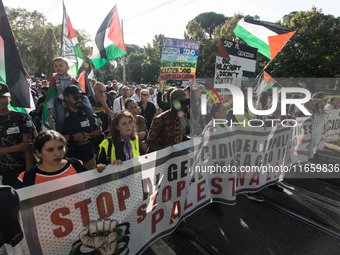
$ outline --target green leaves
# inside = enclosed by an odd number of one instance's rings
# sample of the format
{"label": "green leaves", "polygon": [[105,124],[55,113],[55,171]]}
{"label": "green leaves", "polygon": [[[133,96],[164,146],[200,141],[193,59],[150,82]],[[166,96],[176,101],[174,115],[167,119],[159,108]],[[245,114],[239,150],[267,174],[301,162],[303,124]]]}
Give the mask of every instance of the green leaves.
{"label": "green leaves", "polygon": [[335,77],[340,71],[340,58],[339,54],[340,44],[339,36],[340,32],[340,17],[336,18],[332,15],[327,15],[323,14],[321,9],[314,7],[309,11],[293,12],[282,17],[284,24],[297,31],[294,35],[282,50],[276,57],[267,69],[273,77],[299,77],[303,78],[330,77]]}

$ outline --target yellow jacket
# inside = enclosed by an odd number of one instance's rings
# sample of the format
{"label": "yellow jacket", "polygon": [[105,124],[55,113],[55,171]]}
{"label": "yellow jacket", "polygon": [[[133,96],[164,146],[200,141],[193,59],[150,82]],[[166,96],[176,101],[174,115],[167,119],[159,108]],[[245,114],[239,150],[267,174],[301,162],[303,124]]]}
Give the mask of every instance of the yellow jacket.
{"label": "yellow jacket", "polygon": [[[139,143],[138,138],[137,136],[135,140],[130,140],[132,147],[132,151],[134,159],[135,158],[140,156],[139,149]],[[105,153],[108,158],[108,152],[109,140],[105,138],[99,146],[99,156],[104,148],[105,152]],[[112,142],[111,157],[111,164],[115,159],[116,161],[115,147],[113,143]]]}

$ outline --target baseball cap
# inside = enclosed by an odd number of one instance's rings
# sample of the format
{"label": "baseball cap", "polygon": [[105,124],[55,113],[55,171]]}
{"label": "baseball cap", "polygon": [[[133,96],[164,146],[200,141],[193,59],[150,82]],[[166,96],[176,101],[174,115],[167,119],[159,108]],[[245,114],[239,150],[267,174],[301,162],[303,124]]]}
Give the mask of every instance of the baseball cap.
{"label": "baseball cap", "polygon": [[0,96],[5,96],[9,97],[10,95],[8,86],[4,83],[2,82],[0,82]]}
{"label": "baseball cap", "polygon": [[71,85],[67,87],[66,87],[63,92],[64,97],[65,96],[72,95],[76,95],[81,94],[86,95],[86,93],[82,92],[84,91],[77,86],[75,85]]}
{"label": "baseball cap", "polygon": [[188,98],[190,97],[187,97],[185,92],[183,90],[179,89],[176,89],[172,91],[170,95],[170,99],[171,103],[172,101],[177,99],[178,101],[183,102],[190,99]]}

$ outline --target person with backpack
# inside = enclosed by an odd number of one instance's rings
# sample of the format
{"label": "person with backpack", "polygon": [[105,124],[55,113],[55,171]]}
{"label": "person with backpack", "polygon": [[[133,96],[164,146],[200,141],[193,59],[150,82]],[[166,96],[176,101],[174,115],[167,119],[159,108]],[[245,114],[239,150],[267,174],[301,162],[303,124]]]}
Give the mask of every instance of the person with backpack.
{"label": "person with backpack", "polygon": [[[36,138],[34,144],[34,150],[36,154],[40,159],[40,164],[32,167],[23,172],[19,175],[18,180],[14,186],[16,189],[25,187],[57,179],[79,173],[87,171],[86,167],[78,159],[70,158],[65,159],[64,156],[66,152],[66,139],[59,133],[53,130],[48,130],[40,133]],[[98,164],[94,166],[98,172],[102,172],[106,168],[106,164]]]}

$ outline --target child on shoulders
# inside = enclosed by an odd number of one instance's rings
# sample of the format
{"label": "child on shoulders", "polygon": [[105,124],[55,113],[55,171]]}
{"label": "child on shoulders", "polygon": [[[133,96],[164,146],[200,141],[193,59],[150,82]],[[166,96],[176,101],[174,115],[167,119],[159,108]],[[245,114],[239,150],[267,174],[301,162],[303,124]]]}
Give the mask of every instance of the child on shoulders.
{"label": "child on shoulders", "polygon": [[[55,117],[56,129],[59,133],[63,134],[63,130],[66,108],[63,103],[63,98],[62,93],[65,88],[71,85],[76,85],[81,88],[81,84],[75,79],[71,77],[72,76],[67,73],[70,68],[67,61],[62,57],[55,57],[52,62],[53,68],[56,74],[51,77],[50,83],[50,87],[56,86],[57,90],[57,94],[50,99],[47,103],[47,107],[51,115]],[[82,110],[86,113],[88,119],[91,127],[94,127],[94,118],[92,108],[89,100],[87,96],[83,96],[85,97]]]}

